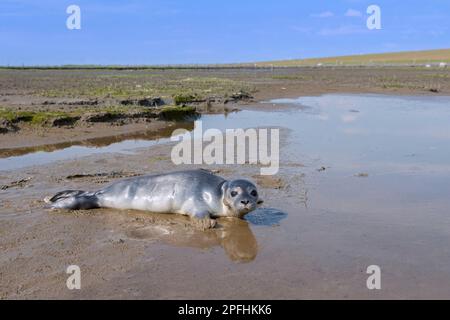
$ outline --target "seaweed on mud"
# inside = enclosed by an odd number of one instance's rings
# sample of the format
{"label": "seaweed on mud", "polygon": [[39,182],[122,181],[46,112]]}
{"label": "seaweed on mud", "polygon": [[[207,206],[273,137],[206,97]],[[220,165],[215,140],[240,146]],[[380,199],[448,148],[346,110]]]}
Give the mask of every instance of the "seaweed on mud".
{"label": "seaweed on mud", "polygon": [[193,103],[202,102],[206,101],[204,99],[200,99],[197,95],[191,94],[178,94],[173,96],[174,104],[178,106],[181,105],[189,104]]}
{"label": "seaweed on mud", "polygon": [[[62,121],[59,123],[69,122],[70,118],[66,113],[60,112],[48,112],[38,111],[34,112],[30,111],[11,111],[0,111],[0,118],[2,118],[14,125],[21,123],[29,123],[35,125],[41,125],[51,123],[59,118]],[[57,120],[55,125],[59,125]]]}

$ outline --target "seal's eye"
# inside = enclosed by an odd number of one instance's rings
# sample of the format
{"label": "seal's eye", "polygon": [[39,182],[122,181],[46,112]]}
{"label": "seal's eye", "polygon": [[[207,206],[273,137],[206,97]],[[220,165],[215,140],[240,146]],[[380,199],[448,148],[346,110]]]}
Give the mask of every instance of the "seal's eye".
{"label": "seal's eye", "polygon": [[232,197],[236,197],[238,193],[235,191],[231,191],[231,193],[230,193]]}
{"label": "seal's eye", "polygon": [[253,190],[251,193],[251,194],[253,197],[257,197],[258,194],[256,190]]}

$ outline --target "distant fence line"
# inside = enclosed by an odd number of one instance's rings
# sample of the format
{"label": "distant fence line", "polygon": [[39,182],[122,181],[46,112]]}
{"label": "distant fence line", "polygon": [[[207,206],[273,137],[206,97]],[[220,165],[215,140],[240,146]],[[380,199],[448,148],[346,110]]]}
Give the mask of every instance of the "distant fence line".
{"label": "distant fence line", "polygon": [[301,68],[347,68],[351,67],[355,68],[370,67],[427,67],[448,68],[448,62],[411,63],[374,63],[334,63],[300,64],[272,65],[264,63],[260,64],[226,65],[179,65],[157,66],[72,66],[0,66],[0,69],[19,70],[118,70],[122,71],[129,70],[214,70],[269,70],[278,69]]}

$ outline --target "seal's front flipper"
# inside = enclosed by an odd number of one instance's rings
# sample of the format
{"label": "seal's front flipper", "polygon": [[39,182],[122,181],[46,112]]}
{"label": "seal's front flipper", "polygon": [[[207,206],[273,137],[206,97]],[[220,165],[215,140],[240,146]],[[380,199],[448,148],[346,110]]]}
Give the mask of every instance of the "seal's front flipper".
{"label": "seal's front flipper", "polygon": [[216,225],[217,223],[215,219],[212,219],[208,217],[206,218],[195,218],[195,217],[193,218],[194,226],[197,228],[204,231],[209,229],[213,229]]}
{"label": "seal's front flipper", "polygon": [[49,198],[45,198],[44,201],[48,204],[50,208],[57,209],[82,210],[97,208],[99,207],[99,200],[95,193],[78,190],[68,190],[57,193],[54,197]]}
{"label": "seal's front flipper", "polygon": [[209,212],[205,211],[199,211],[192,214],[191,215],[193,222],[195,227],[200,229],[203,230],[211,229],[215,227],[217,223],[215,219],[211,219]]}

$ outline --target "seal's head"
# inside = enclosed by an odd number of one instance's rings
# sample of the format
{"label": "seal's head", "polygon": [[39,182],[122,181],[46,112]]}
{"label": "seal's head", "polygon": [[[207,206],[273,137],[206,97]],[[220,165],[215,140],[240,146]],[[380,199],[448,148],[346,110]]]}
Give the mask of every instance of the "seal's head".
{"label": "seal's head", "polygon": [[241,218],[248,213],[256,209],[257,205],[263,203],[263,200],[259,198],[259,194],[255,185],[247,180],[232,180],[224,183],[223,188],[223,202],[226,209],[226,215],[229,216],[239,217]]}

